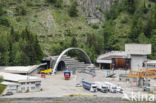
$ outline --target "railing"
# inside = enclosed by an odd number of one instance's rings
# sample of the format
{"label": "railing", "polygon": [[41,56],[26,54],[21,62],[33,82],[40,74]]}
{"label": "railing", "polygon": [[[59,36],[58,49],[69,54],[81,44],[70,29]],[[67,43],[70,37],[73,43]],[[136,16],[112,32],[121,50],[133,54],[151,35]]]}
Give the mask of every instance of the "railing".
{"label": "railing", "polygon": [[156,78],[156,69],[150,68],[144,68],[138,71],[130,71],[130,72],[128,76],[128,77],[133,78]]}

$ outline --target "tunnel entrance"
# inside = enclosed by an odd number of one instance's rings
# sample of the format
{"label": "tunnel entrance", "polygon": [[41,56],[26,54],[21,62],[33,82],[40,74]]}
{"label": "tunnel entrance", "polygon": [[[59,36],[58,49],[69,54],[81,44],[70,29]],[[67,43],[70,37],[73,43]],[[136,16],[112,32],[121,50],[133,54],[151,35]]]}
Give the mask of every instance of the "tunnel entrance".
{"label": "tunnel entrance", "polygon": [[57,71],[61,71],[65,70],[65,62],[64,61],[60,61],[57,68]]}
{"label": "tunnel entrance", "polygon": [[81,55],[84,57],[86,64],[92,64],[92,63],[89,57],[86,53],[86,52],[79,48],[73,48],[75,47],[71,48],[68,48],[63,51],[58,57],[54,65],[54,67],[52,73],[53,74],[55,74],[57,70],[60,70],[60,68],[58,68],[58,66],[60,62],[63,55],[69,51],[73,50],[77,50],[80,51]]}

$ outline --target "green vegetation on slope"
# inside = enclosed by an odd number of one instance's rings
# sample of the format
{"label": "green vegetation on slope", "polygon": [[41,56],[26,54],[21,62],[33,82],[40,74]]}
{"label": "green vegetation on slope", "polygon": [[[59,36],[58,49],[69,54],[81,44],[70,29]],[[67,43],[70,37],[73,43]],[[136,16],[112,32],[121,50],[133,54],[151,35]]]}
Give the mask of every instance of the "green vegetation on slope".
{"label": "green vegetation on slope", "polygon": [[[2,5],[4,12],[3,18],[0,21],[3,20],[2,21],[0,28],[0,34],[2,35],[9,34],[11,35],[10,31],[12,27],[13,28],[15,32],[16,32],[22,35],[22,31],[26,30],[25,29],[25,28],[33,34],[37,34],[42,50],[45,54],[52,55],[57,55],[59,54],[65,49],[72,46],[75,47],[79,47],[85,50],[89,55],[93,61],[97,58],[95,57],[102,52],[102,49],[96,50],[99,46],[103,44],[103,42],[104,41],[98,39],[100,34],[99,35],[95,28],[94,30],[91,26],[88,25],[85,19],[80,13],[78,10],[78,6],[76,1],[74,0],[72,2],[64,0],[30,0],[32,1],[24,0],[21,1],[17,0],[1,0],[0,4]],[[27,64],[22,64],[24,65],[33,64],[37,61],[32,60],[33,63],[28,62]],[[89,39],[93,40],[93,43],[87,42],[88,38]],[[10,63],[5,63],[5,65],[12,64],[10,65],[14,64],[9,62]],[[15,65],[21,65],[20,61]],[[77,44],[72,44],[74,40]],[[71,55],[74,55],[74,52],[72,52]],[[102,42],[102,43],[99,44],[99,42]],[[24,52],[27,54],[27,52],[23,51]],[[26,58],[29,57],[25,56]]]}
{"label": "green vegetation on slope", "polygon": [[[153,47],[153,52],[150,58],[156,59],[156,35],[156,2],[152,0],[124,0],[120,3],[119,0],[115,0],[109,12],[105,14],[106,16],[106,21],[100,24],[88,25],[85,19],[79,11],[80,5],[76,5],[79,4],[76,0],[14,0],[0,0],[0,36],[1,41],[0,57],[0,65],[25,65],[36,64],[42,59],[43,55],[42,51],[48,55],[58,55],[65,49],[69,47],[79,47],[86,51],[89,56],[90,56],[92,61],[95,61],[98,55],[104,52],[114,50],[124,50],[124,43],[152,43]],[[79,53],[72,52],[68,53],[72,56],[77,55],[79,59],[83,59],[79,55]],[[23,33],[30,34],[32,36],[28,39],[22,37]],[[12,40],[8,38],[15,38],[17,33],[19,37],[11,44]],[[14,48],[14,50],[10,50],[10,48]],[[37,37],[34,35],[36,33]]]}
{"label": "green vegetation on slope", "polygon": [[1,34],[0,37],[0,65],[6,65],[4,66],[11,65],[31,65],[36,64],[40,62],[43,56],[43,53],[38,42],[38,41],[37,37],[32,34],[27,28],[23,31],[20,33],[14,32],[14,31],[13,27],[10,31],[10,33],[5,34]]}
{"label": "green vegetation on slope", "polygon": [[102,30],[104,38],[104,47],[105,51],[116,50],[123,50],[124,48],[124,44],[127,43],[151,43],[152,45],[152,54],[149,58],[156,59],[156,48],[155,44],[156,38],[156,2],[152,0],[123,0],[120,4],[119,0],[116,0],[112,6],[110,10],[106,15],[107,20],[106,21],[103,25],[103,30]]}
{"label": "green vegetation on slope", "polygon": [[[15,22],[13,17],[8,15],[8,11],[9,9],[5,8],[8,6],[6,2],[5,4],[4,1],[1,1],[0,4],[0,65],[4,66],[9,65],[30,65],[35,64],[40,62],[43,56],[43,53],[40,47],[37,36],[36,36],[31,32],[28,29],[28,27],[25,27],[25,29],[22,29],[22,25],[20,28]],[[26,11],[23,6],[19,5],[21,6],[17,5],[20,7],[16,9],[15,15],[19,16],[19,15],[23,16],[26,15]],[[18,32],[17,30],[18,27]],[[15,30],[16,28],[16,32]]]}
{"label": "green vegetation on slope", "polygon": [[[2,93],[6,87],[6,86],[0,84],[0,94],[2,94]],[[0,83],[4,80],[2,79],[4,78],[0,77]]]}

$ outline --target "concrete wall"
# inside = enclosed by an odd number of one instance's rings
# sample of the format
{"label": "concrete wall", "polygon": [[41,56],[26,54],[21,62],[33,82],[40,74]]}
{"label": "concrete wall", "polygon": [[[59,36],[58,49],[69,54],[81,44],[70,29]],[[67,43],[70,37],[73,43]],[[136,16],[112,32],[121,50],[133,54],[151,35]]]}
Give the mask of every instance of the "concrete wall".
{"label": "concrete wall", "polygon": [[147,60],[147,56],[143,55],[131,55],[131,70],[138,70],[142,69],[143,65],[143,62]]}
{"label": "concrete wall", "polygon": [[156,79],[150,79],[150,89],[152,92],[156,94]]}
{"label": "concrete wall", "polygon": [[22,92],[31,91],[29,92],[34,91],[40,91],[41,87],[41,82],[29,82],[25,83],[27,82],[24,82],[20,83],[20,84],[18,88],[17,92]]}
{"label": "concrete wall", "polygon": [[7,92],[9,92],[16,93],[17,91],[17,85],[9,85],[7,88]]}
{"label": "concrete wall", "polygon": [[125,52],[128,54],[133,54],[136,55],[134,54],[139,55],[146,55],[151,54],[151,44],[125,44]]}

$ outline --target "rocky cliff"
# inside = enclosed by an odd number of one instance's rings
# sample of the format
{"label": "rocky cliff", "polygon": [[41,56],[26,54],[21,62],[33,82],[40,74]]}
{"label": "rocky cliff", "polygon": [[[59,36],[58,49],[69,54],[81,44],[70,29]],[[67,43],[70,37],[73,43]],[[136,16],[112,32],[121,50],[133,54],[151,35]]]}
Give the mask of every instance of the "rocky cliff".
{"label": "rocky cliff", "polygon": [[85,15],[83,16],[87,17],[88,24],[89,23],[94,23],[98,22],[102,20],[106,20],[104,18],[104,13],[108,11],[110,8],[114,0],[78,0],[78,2],[80,6],[80,11]]}

